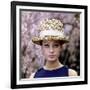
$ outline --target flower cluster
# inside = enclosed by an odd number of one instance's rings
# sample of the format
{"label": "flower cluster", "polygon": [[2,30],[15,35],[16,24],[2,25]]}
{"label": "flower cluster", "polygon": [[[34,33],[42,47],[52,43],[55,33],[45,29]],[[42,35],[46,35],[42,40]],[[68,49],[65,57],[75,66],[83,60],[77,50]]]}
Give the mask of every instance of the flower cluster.
{"label": "flower cluster", "polygon": [[46,19],[44,20],[40,23],[39,28],[40,31],[45,30],[50,30],[50,29],[63,31],[63,24],[60,20],[54,19]]}

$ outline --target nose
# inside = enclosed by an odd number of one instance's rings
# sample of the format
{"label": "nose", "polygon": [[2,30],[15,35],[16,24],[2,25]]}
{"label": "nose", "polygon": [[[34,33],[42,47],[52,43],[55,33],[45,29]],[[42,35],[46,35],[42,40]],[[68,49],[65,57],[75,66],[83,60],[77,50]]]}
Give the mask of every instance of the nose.
{"label": "nose", "polygon": [[52,53],[53,51],[54,53],[54,48],[51,46],[49,51]]}

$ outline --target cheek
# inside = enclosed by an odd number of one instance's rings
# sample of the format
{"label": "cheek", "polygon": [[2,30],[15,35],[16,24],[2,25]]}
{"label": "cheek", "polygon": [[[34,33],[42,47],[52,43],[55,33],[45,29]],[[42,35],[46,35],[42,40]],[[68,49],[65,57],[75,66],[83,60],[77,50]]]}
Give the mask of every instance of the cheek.
{"label": "cheek", "polygon": [[42,48],[42,53],[45,57],[48,53],[48,51],[46,49]]}
{"label": "cheek", "polygon": [[59,56],[60,56],[61,50],[61,48],[58,48],[56,51],[56,55]]}

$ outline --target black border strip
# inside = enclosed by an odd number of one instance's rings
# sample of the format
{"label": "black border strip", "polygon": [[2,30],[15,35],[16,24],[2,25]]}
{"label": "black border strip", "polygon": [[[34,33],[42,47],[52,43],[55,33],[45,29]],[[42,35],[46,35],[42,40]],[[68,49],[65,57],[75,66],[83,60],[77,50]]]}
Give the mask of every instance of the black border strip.
{"label": "black border strip", "polygon": [[11,56],[11,88],[17,87],[16,86],[16,4],[15,3],[11,3],[11,40],[10,44],[11,48],[10,46]]}
{"label": "black border strip", "polygon": [[66,8],[70,8],[83,9],[87,7],[84,5],[79,5],[65,4],[61,4],[53,3],[49,3],[35,2],[26,2],[22,1],[24,2],[18,1],[14,1],[10,2],[13,3],[20,6],[20,5],[23,6],[32,6],[36,7],[34,6],[45,7],[52,7],[61,8],[59,7]]}
{"label": "black border strip", "polygon": [[84,10],[85,11],[84,14],[85,18],[84,16],[85,23],[83,24],[85,25],[84,32],[85,35],[83,36],[85,36],[84,41],[84,47],[85,45],[84,49],[85,53],[84,51],[85,59],[84,57],[85,62],[85,66],[84,71],[85,69],[84,77],[85,75],[84,79],[87,84],[88,82],[88,58],[87,60],[88,54],[88,41],[87,43],[88,39],[88,33],[87,35],[88,31],[88,27],[87,29],[88,25],[88,7],[85,7]]}

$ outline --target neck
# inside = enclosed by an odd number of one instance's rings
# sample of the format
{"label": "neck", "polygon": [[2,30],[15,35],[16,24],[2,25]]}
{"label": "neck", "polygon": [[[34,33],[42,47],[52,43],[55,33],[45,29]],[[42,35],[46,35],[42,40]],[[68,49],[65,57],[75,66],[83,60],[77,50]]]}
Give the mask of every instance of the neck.
{"label": "neck", "polygon": [[47,61],[45,67],[44,65],[44,69],[53,70],[59,68],[63,66],[59,61],[60,60],[57,60],[53,61]]}

